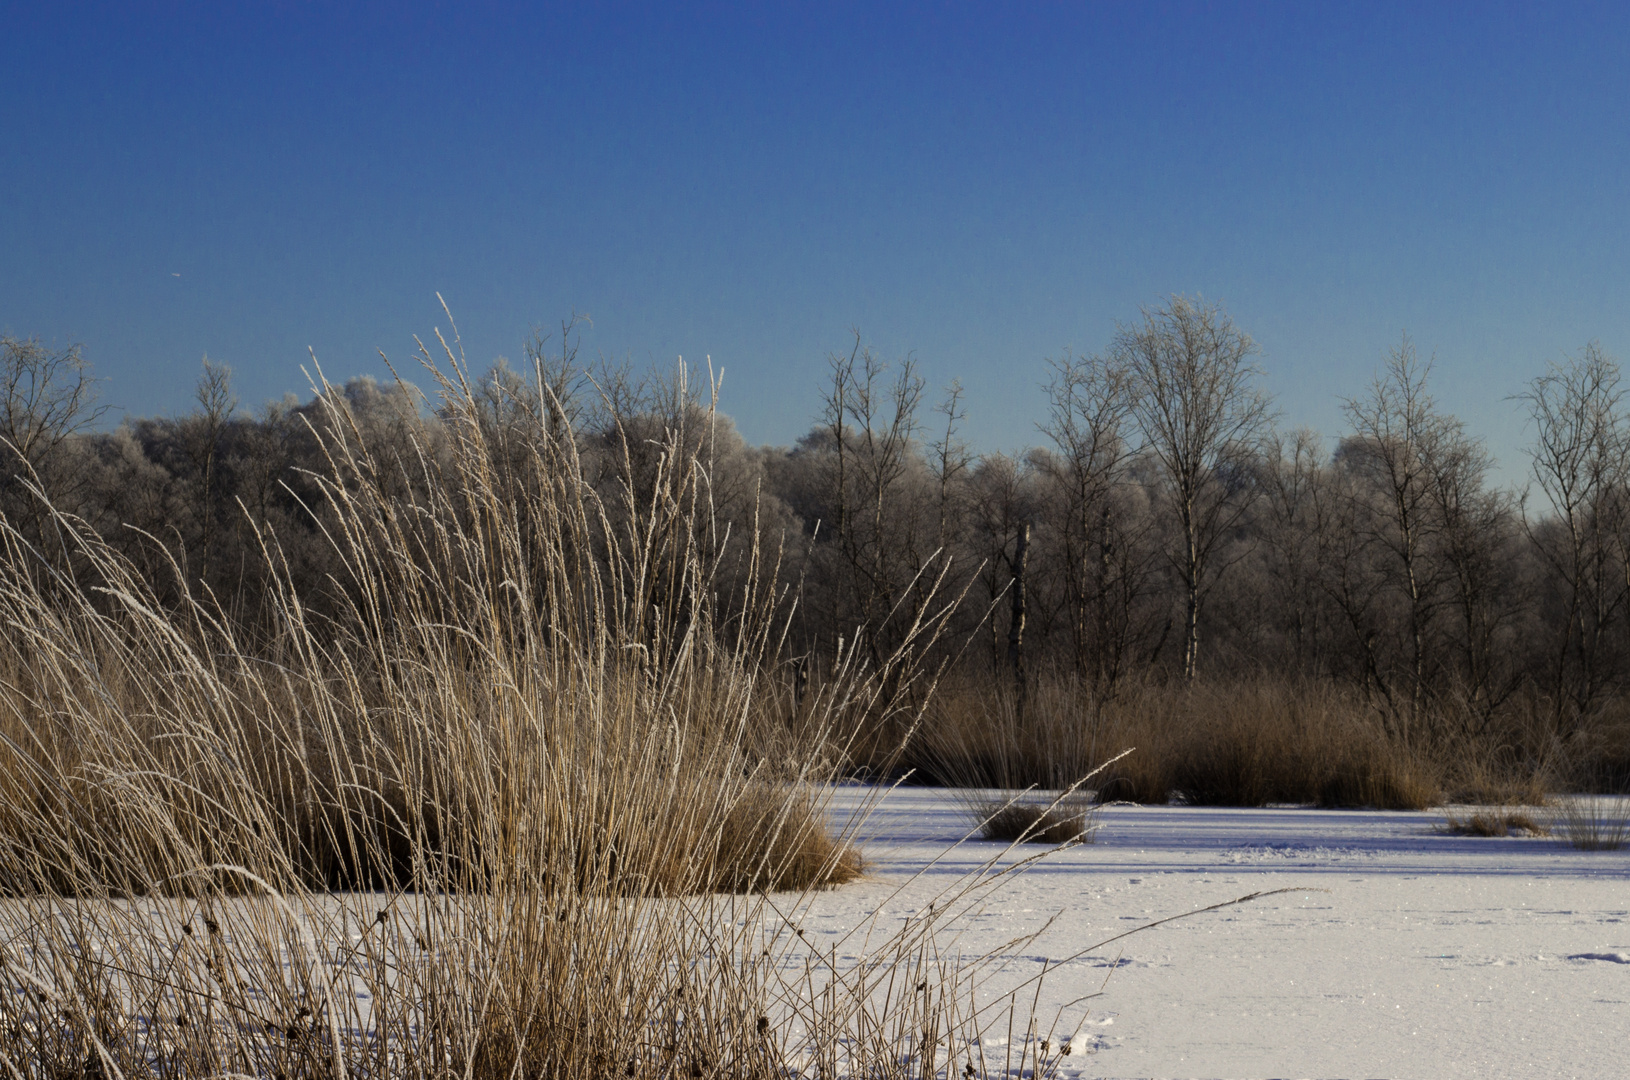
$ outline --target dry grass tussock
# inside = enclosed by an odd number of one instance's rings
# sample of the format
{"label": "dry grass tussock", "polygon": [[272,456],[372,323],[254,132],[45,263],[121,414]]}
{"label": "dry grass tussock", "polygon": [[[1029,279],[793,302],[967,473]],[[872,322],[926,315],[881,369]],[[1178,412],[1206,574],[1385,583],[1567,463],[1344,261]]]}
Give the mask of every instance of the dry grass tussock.
{"label": "dry grass tussock", "polygon": [[1090,841],[1093,829],[1091,805],[1048,802],[982,802],[973,811],[980,819],[980,832],[985,839],[1060,845]]}
{"label": "dry grass tussock", "polygon": [[[1093,842],[1100,825],[1096,819],[1102,804],[1090,784],[1129,755],[1129,751],[1109,759],[1073,781],[1051,790],[1038,788],[1033,785],[1015,790],[1017,783],[999,783],[991,787],[980,786],[981,776],[967,777],[973,781],[954,788],[956,795],[980,837],[987,840],[1062,846]],[[1005,774],[996,774],[997,781],[1008,779]]]}
{"label": "dry grass tussock", "polygon": [[1134,749],[1092,782],[1101,799],[1163,804],[1173,797],[1204,805],[1257,806],[1278,802],[1419,809],[1441,803],[1445,780],[1443,766],[1386,737],[1372,710],[1331,686],[1255,679],[1231,685],[1135,686],[1106,703],[1069,680],[1039,680],[1020,711],[1011,694],[969,682],[944,687],[931,705],[918,743],[907,751],[923,778],[952,786],[1063,790],[1129,747]]}
{"label": "dry grass tussock", "polygon": [[[405,462],[372,458],[336,395],[321,437],[333,464],[322,518],[348,569],[341,617],[318,621],[281,585],[271,627],[249,642],[206,596],[163,611],[138,573],[76,521],[57,516],[57,548],[41,551],[0,522],[0,1075],[15,1077],[460,1077],[934,1075],[990,1017],[971,1006],[976,967],[939,958],[933,918],[874,935],[857,966],[797,951],[796,917],[810,892],[858,873],[857,855],[826,828],[822,792],[856,717],[887,718],[893,692],[918,678],[905,651],[878,672],[842,656],[796,730],[762,713],[764,673],[775,667],[775,565],[752,539],[728,548],[710,530],[706,462],[671,431],[651,486],[600,496],[542,407],[517,472],[500,473],[462,364],[451,352],[439,368],[451,442]],[[718,563],[728,556],[748,567],[733,605],[717,602]],[[990,883],[988,874],[957,886],[938,910]],[[276,536],[263,536],[265,559],[281,566]],[[388,488],[422,492],[405,503],[380,494]]]}
{"label": "dry grass tussock", "polygon": [[1590,851],[1615,851],[1630,846],[1630,796],[1604,796],[1574,795],[1558,799],[1550,829],[1573,848]]}
{"label": "dry grass tussock", "polygon": [[1538,820],[1530,810],[1521,808],[1488,808],[1461,813],[1447,812],[1441,829],[1448,834],[1493,838],[1517,836],[1548,836],[1551,832],[1550,827]]}

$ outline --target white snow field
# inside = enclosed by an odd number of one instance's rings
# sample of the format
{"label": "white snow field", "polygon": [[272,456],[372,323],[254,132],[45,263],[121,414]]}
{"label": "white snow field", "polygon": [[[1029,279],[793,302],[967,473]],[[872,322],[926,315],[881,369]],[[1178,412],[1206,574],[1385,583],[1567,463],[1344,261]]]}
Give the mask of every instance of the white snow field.
{"label": "white snow field", "polygon": [[[1630,852],[1579,852],[1554,839],[1454,837],[1441,832],[1442,814],[1290,808],[1239,810],[1171,806],[1105,808],[1095,843],[1059,850],[1029,866],[953,927],[963,954],[998,951],[1012,958],[1000,978],[1022,982],[1050,962],[1037,1010],[1044,1026],[1060,1004],[1103,990],[1103,995],[1069,1010],[1053,1038],[1069,1037],[1072,1053],[1057,1070],[1064,1077],[1630,1077]],[[858,833],[870,868],[866,879],[818,896],[802,920],[809,942],[835,944],[840,955],[856,946],[845,933],[881,909],[877,930],[886,931],[1003,849],[1003,844],[973,840],[946,851],[970,830],[971,817],[951,792],[902,786],[886,794]],[[1295,887],[1322,890],[1279,895],[1174,922],[1066,959],[1134,926],[1256,892]],[[868,797],[865,789],[845,788],[831,806],[839,816]],[[1001,1052],[1005,1029],[984,1038],[986,1059]],[[1003,947],[1055,917],[1032,942]]]}

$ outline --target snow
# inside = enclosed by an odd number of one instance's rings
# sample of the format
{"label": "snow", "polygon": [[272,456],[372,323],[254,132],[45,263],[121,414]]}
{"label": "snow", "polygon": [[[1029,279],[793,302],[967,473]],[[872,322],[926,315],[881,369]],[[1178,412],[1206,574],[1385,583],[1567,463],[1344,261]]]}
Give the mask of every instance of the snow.
{"label": "snow", "polygon": [[[1047,969],[1040,994],[1042,1029],[1060,1005],[1102,991],[1102,995],[1066,1011],[1051,1044],[1068,1037],[1073,1053],[1058,1063],[1064,1077],[1616,1077],[1630,1074],[1630,852],[1581,852],[1550,838],[1459,838],[1440,831],[1443,814],[1281,808],[1242,810],[1170,806],[1105,808],[1095,843],[1059,850],[1023,868],[948,928],[941,948],[1000,955],[1007,965],[985,984],[980,1002]],[[897,788],[884,796],[857,833],[870,868],[865,880],[816,896],[800,921],[816,947],[853,947],[853,929],[874,917],[879,931],[917,914],[1004,850],[1004,844],[963,839],[973,820],[954,795],[937,789]],[[1090,946],[1137,926],[1252,893],[1304,888],[1176,921],[1095,949]],[[831,810],[841,818],[877,793],[844,787]],[[1005,855],[1007,863],[1036,853],[1029,845]],[[1005,1030],[984,1039],[988,1053],[1005,1040]]]}
{"label": "snow", "polygon": [[[871,965],[892,981],[889,937],[904,927],[939,924],[932,943],[942,957],[992,957],[975,984],[976,1003],[989,1009],[977,1053],[989,1076],[1033,1059],[1043,1037],[1059,1077],[1630,1077],[1630,852],[1578,852],[1553,839],[1456,837],[1442,832],[1442,813],[1113,806],[1099,812],[1096,842],[1055,851],[965,839],[974,821],[957,795],[934,788],[835,788],[831,809],[840,821],[870,807],[855,834],[869,863],[865,879],[804,898],[772,897],[773,912],[745,909],[782,943],[776,963],[796,981],[810,949],[850,972]],[[354,931],[386,900],[359,893],[343,899]],[[1128,931],[1249,894],[1269,894],[1128,935]],[[179,916],[183,901],[140,901],[163,920]],[[1027,1041],[1023,1021],[1034,1004],[1040,1029]],[[719,911],[728,920],[744,917],[727,902]],[[1006,1024],[1010,1000],[1019,1025]]]}

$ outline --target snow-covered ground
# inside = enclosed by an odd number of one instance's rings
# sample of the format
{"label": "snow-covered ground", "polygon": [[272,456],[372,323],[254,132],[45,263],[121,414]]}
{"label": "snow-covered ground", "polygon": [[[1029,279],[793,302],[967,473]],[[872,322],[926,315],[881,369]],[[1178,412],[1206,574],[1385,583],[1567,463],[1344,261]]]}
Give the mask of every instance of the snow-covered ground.
{"label": "snow-covered ground", "polygon": [[[1438,813],[1117,806],[1100,811],[1096,842],[1054,852],[967,839],[973,818],[952,792],[902,787],[884,794],[857,832],[870,872],[860,881],[802,899],[775,897],[776,915],[749,904],[744,915],[779,939],[777,967],[797,981],[811,946],[841,972],[876,968],[899,988],[888,939],[936,902],[940,956],[995,954],[1003,964],[977,984],[976,1001],[994,1007],[977,1051],[987,1075],[1001,1075],[1023,1045],[1022,1018],[1034,1011],[1054,1053],[1066,1041],[1072,1050],[1055,1071],[1059,1077],[1393,1077],[1397,1078],[1630,1077],[1630,852],[1579,852],[1547,838],[1486,839],[1446,835]],[[354,894],[321,904],[326,935],[342,902],[350,912],[349,942],[391,898]],[[1094,947],[1133,928],[1243,896],[1297,888],[1173,922]],[[839,817],[879,797],[875,788],[836,788],[831,809]],[[364,1027],[372,1009],[349,961],[334,965],[341,995],[349,980]],[[155,919],[181,924],[192,902],[143,900]],[[990,862],[1041,856],[982,891]],[[1020,1031],[1007,1028],[1006,991],[1020,984]],[[745,917],[728,899],[718,911],[729,922]],[[15,907],[4,914],[17,925],[29,912]],[[1046,969],[1037,999],[1034,979]]]}
{"label": "snow-covered ground", "polygon": [[[1039,938],[1011,949],[1003,980],[1029,977],[1049,961],[1039,1011],[1102,990],[1103,994],[1065,1014],[1073,1051],[1060,1075],[1093,1077],[1630,1077],[1630,852],[1580,852],[1549,838],[1460,838],[1441,833],[1442,814],[1288,809],[1231,810],[1182,807],[1117,807],[1102,810],[1096,843],[1059,851],[1028,867],[955,926],[963,953],[992,951],[1056,918]],[[936,789],[899,788],[886,795],[859,832],[870,870],[867,879],[818,896],[802,920],[809,941],[834,943],[881,907],[880,930],[927,907],[927,901],[1001,851],[1002,845],[977,840],[946,850],[969,831],[970,817],[952,795]],[[1321,890],[1279,895],[1170,923],[1075,957],[1083,949],[1132,927],[1251,893],[1293,887]],[[838,815],[868,796],[865,789],[845,788],[832,806]]]}

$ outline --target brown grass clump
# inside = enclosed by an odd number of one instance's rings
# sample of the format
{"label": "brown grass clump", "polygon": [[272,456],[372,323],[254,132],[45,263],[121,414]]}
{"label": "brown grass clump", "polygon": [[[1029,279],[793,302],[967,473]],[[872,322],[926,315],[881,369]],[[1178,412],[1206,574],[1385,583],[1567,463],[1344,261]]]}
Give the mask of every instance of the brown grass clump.
{"label": "brown grass clump", "polygon": [[716,864],[720,868],[710,885],[714,890],[730,892],[785,891],[832,887],[854,881],[864,873],[864,861],[857,847],[833,836],[825,824],[823,808],[811,794],[788,810],[785,792],[768,785],[748,791],[722,820],[718,832]]}
{"label": "brown grass clump", "polygon": [[1371,733],[1369,737],[1356,739],[1346,755],[1332,758],[1321,764],[1317,794],[1311,801],[1320,806],[1333,808],[1370,807],[1381,809],[1422,810],[1442,803],[1441,782],[1435,769],[1421,756],[1405,747],[1392,745],[1378,733]]}
{"label": "brown grass clump", "polygon": [[1445,802],[1478,806],[1517,807],[1536,807],[1549,805],[1548,787],[1555,782],[1556,761],[1542,768],[1520,771],[1505,767],[1487,749],[1474,746],[1458,746],[1454,753],[1446,754],[1447,761],[1444,770]]}
{"label": "brown grass clump", "polygon": [[972,1036],[965,969],[937,956],[932,917],[868,944],[866,966],[794,953],[790,924],[811,890],[852,878],[861,868],[854,849],[826,826],[828,783],[859,717],[885,720],[916,679],[909,651],[871,668],[840,655],[795,732],[764,712],[763,681],[777,668],[773,558],[752,541],[732,555],[752,567],[733,605],[722,604],[705,463],[672,431],[652,489],[593,487],[542,409],[513,474],[499,474],[476,399],[455,359],[440,404],[452,444],[425,447],[415,463],[370,458],[337,394],[320,435],[333,466],[321,519],[348,570],[337,615],[316,620],[288,588],[276,536],[261,537],[272,577],[271,622],[252,641],[206,596],[166,610],[137,569],[72,518],[52,518],[75,577],[0,520],[0,1075],[34,1077],[538,1077],[788,1077],[809,1069],[883,1076],[907,1057],[929,1075]]}
{"label": "brown grass clump", "polygon": [[1092,828],[1089,809],[1027,803],[987,804],[975,811],[989,809],[980,826],[981,835],[988,840],[1013,841],[1056,845],[1091,842]]}
{"label": "brown grass clump", "polygon": [[1462,816],[1452,812],[1445,815],[1442,831],[1455,835],[1465,835],[1481,837],[1548,836],[1551,831],[1549,827],[1541,823],[1527,809],[1481,809]]}

